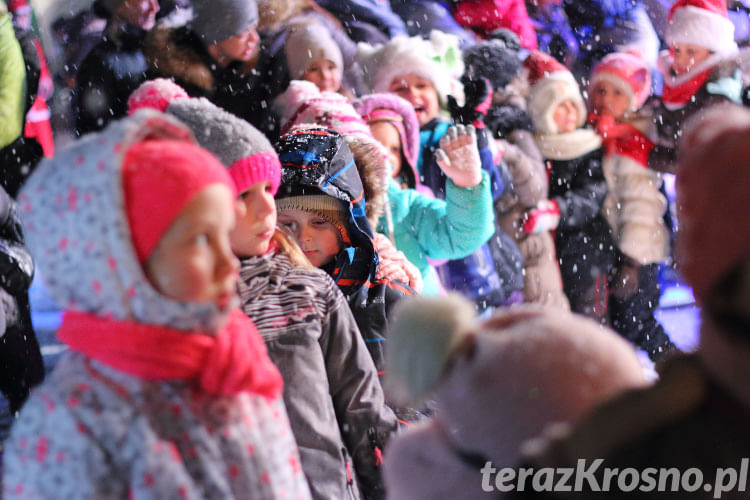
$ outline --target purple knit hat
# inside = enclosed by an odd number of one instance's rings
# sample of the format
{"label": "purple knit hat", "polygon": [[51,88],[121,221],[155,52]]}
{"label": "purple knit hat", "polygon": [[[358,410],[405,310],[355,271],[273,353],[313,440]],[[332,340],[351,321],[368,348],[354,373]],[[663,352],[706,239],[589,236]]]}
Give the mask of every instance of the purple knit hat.
{"label": "purple knit hat", "polygon": [[355,109],[369,125],[378,121],[386,121],[394,124],[401,135],[402,151],[404,157],[412,170],[416,171],[417,164],[420,147],[419,124],[412,106],[408,101],[394,94],[386,93],[378,93],[364,96],[356,100],[352,104]]}

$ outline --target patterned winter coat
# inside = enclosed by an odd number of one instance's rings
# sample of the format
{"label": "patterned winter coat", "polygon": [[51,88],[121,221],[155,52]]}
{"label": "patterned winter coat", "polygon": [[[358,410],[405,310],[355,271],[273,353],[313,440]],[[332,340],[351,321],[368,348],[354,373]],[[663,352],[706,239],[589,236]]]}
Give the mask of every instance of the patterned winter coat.
{"label": "patterned winter coat", "polygon": [[[376,370],[345,299],[332,279],[323,270],[299,268],[293,265],[285,253],[271,253],[263,256],[244,259],[241,264],[239,288],[243,311],[252,319],[265,341],[271,358],[282,373],[285,383],[284,397],[292,428],[299,447],[302,465],[314,499],[380,498],[383,494],[377,455],[396,427],[396,418],[385,403]],[[352,459],[356,480],[352,473]]]}
{"label": "patterned winter coat", "polygon": [[[281,397],[247,391],[225,396],[211,395],[196,379],[150,380],[121,371],[76,350],[65,352],[45,382],[33,392],[13,428],[4,453],[4,499],[238,499],[310,498]],[[60,330],[75,328],[83,315],[104,334],[113,328],[146,339],[148,333],[167,330],[174,335],[214,337],[220,312],[216,304],[179,302],[160,295],[149,283],[136,256],[124,208],[121,161],[129,146],[146,137],[190,141],[190,134],[181,124],[149,110],[142,110],[130,118],[112,124],[101,133],[88,135],[51,160],[44,160],[19,196],[30,248],[46,278],[51,295],[68,310]],[[228,319],[241,335],[256,335],[242,312],[235,309]],[[274,370],[264,351],[258,351],[250,371],[262,365]]]}

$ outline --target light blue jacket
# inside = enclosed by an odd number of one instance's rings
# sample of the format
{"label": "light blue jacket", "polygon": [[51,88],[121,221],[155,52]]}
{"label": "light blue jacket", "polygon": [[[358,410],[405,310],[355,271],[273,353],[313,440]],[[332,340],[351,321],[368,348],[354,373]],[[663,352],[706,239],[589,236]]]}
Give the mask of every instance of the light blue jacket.
{"label": "light blue jacket", "polygon": [[[412,189],[403,189],[394,181],[390,182],[388,195],[394,230],[395,246],[405,254],[409,261],[418,267],[423,276],[424,284],[422,294],[438,294],[440,289],[438,275],[426,259],[459,259],[470,255],[483,245],[494,233],[494,215],[489,175],[482,171],[482,182],[473,188],[459,188],[450,180],[446,181],[446,200],[438,199]],[[388,234],[384,218],[380,218],[379,231]]]}

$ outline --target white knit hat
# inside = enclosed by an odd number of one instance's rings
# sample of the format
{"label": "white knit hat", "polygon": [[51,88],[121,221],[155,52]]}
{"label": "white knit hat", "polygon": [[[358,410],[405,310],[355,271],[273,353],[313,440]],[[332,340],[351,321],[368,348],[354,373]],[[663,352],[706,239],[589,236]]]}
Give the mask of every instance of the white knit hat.
{"label": "white knit hat", "polygon": [[571,72],[552,57],[539,51],[532,51],[522,65],[528,73],[530,89],[528,100],[528,110],[538,134],[553,134],[558,133],[558,128],[553,119],[553,114],[556,107],[564,101],[570,99],[578,109],[577,127],[582,126],[586,119],[586,108],[577,83]]}
{"label": "white knit hat", "polygon": [[669,22],[666,32],[666,41],[669,46],[682,43],[696,45],[719,54],[730,54],[737,51],[737,46],[734,40],[734,24],[728,19],[726,0],[677,0],[671,8],[669,14]]}
{"label": "white knit hat", "polygon": [[409,74],[416,74],[432,82],[438,94],[441,103],[445,103],[448,95],[461,90],[458,80],[464,68],[457,37],[437,31],[432,31],[429,40],[416,37],[397,36],[384,45],[371,46],[365,43],[359,43],[356,58],[363,70],[365,82],[371,93],[388,92],[392,81],[397,77]]}

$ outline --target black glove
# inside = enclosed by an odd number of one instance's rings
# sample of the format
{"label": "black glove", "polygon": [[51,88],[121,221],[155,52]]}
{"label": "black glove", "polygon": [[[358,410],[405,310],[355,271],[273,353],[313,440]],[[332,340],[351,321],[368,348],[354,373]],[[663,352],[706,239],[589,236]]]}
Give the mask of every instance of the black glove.
{"label": "black glove", "polygon": [[492,102],[492,89],[488,80],[484,78],[478,79],[470,78],[465,75],[460,79],[464,87],[465,101],[464,105],[460,106],[454,97],[450,95],[448,97],[448,108],[451,116],[456,124],[473,125],[478,129],[485,127],[483,121]]}

